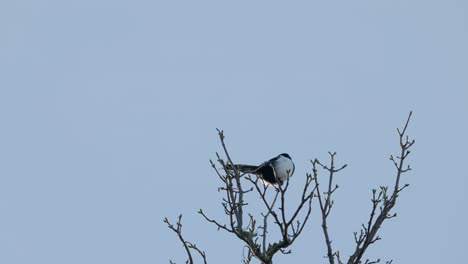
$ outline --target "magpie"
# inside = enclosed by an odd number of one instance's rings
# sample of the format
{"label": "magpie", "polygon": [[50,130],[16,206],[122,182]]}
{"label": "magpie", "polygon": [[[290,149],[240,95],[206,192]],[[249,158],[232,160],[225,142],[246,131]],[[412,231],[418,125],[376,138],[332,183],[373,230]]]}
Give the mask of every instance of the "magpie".
{"label": "magpie", "polygon": [[237,164],[233,166],[227,166],[227,170],[232,170],[236,169],[243,173],[248,173],[257,175],[263,182],[267,186],[271,184],[273,185],[276,184],[282,185],[294,172],[295,166],[290,156],[286,153],[282,153],[276,157],[264,162],[258,166],[252,165]]}

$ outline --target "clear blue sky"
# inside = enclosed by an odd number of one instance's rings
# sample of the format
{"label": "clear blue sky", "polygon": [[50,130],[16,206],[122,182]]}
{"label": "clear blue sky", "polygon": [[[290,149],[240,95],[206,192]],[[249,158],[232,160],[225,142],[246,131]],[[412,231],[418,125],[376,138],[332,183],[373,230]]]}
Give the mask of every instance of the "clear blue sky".
{"label": "clear blue sky", "polygon": [[[215,128],[224,128],[231,153],[237,162],[257,163],[283,152],[288,152],[296,163],[296,172],[291,183],[297,187],[310,169],[308,160],[317,157],[324,160],[329,150],[338,152],[338,161],[348,163],[349,167],[335,179],[340,185],[329,226],[335,247],[346,257],[354,248],[352,232],[358,230],[370,210],[370,188],[391,182],[394,172],[389,155],[398,151],[396,127],[401,126],[411,109],[415,112],[408,133],[417,140],[410,162],[415,169],[402,180],[411,184],[396,207],[399,217],[386,223],[381,231],[382,240],[369,250],[369,257],[393,258],[395,263],[457,263],[464,258],[468,240],[466,203],[468,131],[468,5],[466,1],[192,1],[18,1],[0,2],[0,264],[36,264],[167,263],[169,258],[183,264],[184,254],[179,242],[161,221],[165,215],[173,219],[184,212],[185,236],[207,251],[209,263],[240,263],[242,243],[204,222],[195,212],[200,208],[220,220],[224,219],[219,205],[218,182],[208,162],[220,148]],[[289,256],[277,256],[275,263],[324,263],[325,249],[316,208],[313,218]]]}

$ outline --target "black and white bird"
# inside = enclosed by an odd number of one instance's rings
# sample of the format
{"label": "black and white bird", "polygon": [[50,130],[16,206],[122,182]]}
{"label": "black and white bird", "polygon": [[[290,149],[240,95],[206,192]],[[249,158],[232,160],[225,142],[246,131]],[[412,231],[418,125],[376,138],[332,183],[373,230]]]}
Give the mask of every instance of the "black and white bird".
{"label": "black and white bird", "polygon": [[[257,166],[253,165],[249,165],[239,164],[234,165],[235,169],[239,170],[240,172],[254,174],[258,176],[262,180],[265,185],[276,184],[282,185],[287,179],[293,175],[295,167],[290,156],[287,153],[283,153]],[[228,166],[226,169],[233,170],[233,166]]]}

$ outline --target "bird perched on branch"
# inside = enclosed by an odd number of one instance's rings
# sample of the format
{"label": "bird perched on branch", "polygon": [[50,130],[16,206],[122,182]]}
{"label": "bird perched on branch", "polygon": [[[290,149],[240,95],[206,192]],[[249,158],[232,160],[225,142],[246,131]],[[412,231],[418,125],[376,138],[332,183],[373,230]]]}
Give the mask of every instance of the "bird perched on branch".
{"label": "bird perched on branch", "polygon": [[251,165],[237,164],[233,166],[229,165],[226,167],[228,170],[232,170],[236,169],[243,173],[255,174],[262,180],[265,185],[273,184],[277,184],[282,185],[294,172],[295,167],[290,156],[286,153],[282,153],[276,157],[269,160],[257,166]]}

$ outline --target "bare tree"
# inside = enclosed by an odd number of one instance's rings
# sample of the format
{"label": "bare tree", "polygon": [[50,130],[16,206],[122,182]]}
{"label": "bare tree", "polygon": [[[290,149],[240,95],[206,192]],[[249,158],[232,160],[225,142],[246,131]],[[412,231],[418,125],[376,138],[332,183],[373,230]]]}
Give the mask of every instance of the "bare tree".
{"label": "bare tree", "polygon": [[[247,253],[244,257],[243,263],[249,263],[255,258],[263,264],[271,264],[274,256],[279,252],[286,254],[291,253],[290,247],[303,232],[312,210],[312,202],[315,197],[318,201],[322,221],[321,225],[325,239],[326,249],[326,256],[330,264],[343,264],[339,251],[333,248],[327,220],[334,203],[333,194],[339,187],[334,181],[334,175],[344,169],[347,165],[336,166],[336,153],[329,152],[330,164],[325,164],[316,159],[312,160],[312,173],[306,175],[300,199],[293,204],[286,202],[289,185],[289,176],[285,183],[276,186],[264,185],[258,177],[242,173],[236,168],[225,144],[223,131],[217,130],[223,150],[224,158],[217,152],[217,162],[209,161],[222,184],[218,191],[223,193],[221,204],[227,218],[226,223],[209,217],[201,208],[198,212],[205,220],[214,225],[220,230],[224,230],[244,242]],[[399,193],[409,185],[405,184],[401,187],[400,181],[403,174],[411,170],[411,166],[404,164],[415,141],[408,138],[406,132],[412,114],[411,111],[402,130],[397,129],[400,142],[400,156],[389,156],[396,169],[394,185],[389,189],[386,185],[372,191],[372,208],[366,224],[362,224],[360,232],[354,232],[355,247],[346,264],[357,264],[362,263],[364,255],[369,246],[381,239],[377,233],[385,220],[396,217],[396,213],[391,212],[397,201]],[[207,264],[206,254],[193,244],[183,239],[182,232],[181,215],[175,227],[166,219],[164,220],[170,229],[176,232],[185,249],[188,259],[186,263],[193,263],[191,250],[195,250]],[[256,194],[264,208],[259,216],[250,211],[245,197],[250,194]],[[322,193],[319,178],[319,169],[323,170],[327,176],[325,189]],[[276,229],[279,238],[272,238],[268,235]],[[372,261],[366,258],[365,264],[379,263],[380,259]]]}

